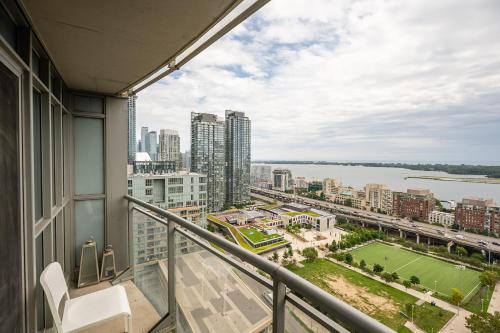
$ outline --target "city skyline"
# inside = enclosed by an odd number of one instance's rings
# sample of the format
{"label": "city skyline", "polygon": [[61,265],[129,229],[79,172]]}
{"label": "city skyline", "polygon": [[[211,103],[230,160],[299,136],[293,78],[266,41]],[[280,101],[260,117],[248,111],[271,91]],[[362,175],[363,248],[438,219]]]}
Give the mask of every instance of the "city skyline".
{"label": "city skyline", "polygon": [[148,123],[164,123],[180,131],[183,152],[189,148],[189,115],[190,111],[222,114],[225,109],[242,109],[253,121],[254,133],[252,145],[254,159],[277,159],[330,160],[409,161],[499,164],[500,141],[497,129],[500,122],[498,111],[500,76],[496,74],[500,29],[495,13],[499,11],[498,2],[486,1],[479,3],[465,2],[458,8],[453,1],[417,2],[403,6],[398,2],[297,2],[291,7],[284,1],[277,0],[270,3],[257,14],[204,52],[204,57],[195,58],[191,63],[141,93],[138,100],[138,127]]}

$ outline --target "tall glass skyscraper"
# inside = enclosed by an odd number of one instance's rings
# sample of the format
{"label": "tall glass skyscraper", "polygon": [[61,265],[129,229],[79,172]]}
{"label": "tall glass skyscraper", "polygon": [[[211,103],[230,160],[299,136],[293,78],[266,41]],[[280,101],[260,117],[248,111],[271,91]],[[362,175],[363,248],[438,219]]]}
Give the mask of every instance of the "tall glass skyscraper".
{"label": "tall glass skyscraper", "polygon": [[132,164],[135,159],[136,151],[136,102],[137,96],[133,95],[128,97],[128,164]]}
{"label": "tall glass skyscraper", "polygon": [[191,115],[191,171],[207,175],[207,208],[209,212],[221,211],[225,202],[225,125],[224,120],[218,118],[216,115],[204,113],[193,113]]}
{"label": "tall glass skyscraper", "polygon": [[225,114],[226,166],[226,201],[231,204],[238,204],[250,201],[250,178],[251,156],[251,123],[248,117],[242,112],[226,110]]}

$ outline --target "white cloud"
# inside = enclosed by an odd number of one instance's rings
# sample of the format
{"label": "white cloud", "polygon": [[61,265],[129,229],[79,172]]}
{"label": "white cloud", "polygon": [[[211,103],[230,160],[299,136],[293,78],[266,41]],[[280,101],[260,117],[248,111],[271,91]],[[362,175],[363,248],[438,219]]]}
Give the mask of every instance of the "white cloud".
{"label": "white cloud", "polygon": [[222,115],[225,109],[244,110],[252,120],[253,159],[357,159],[488,161],[498,161],[500,148],[500,57],[500,22],[497,15],[500,11],[500,1],[463,1],[443,0],[385,1],[273,0],[256,15],[200,55],[173,76],[166,78],[140,94],[138,101],[138,127],[148,125],[153,129],[174,128],[180,131],[183,150],[189,148],[189,111],[210,112]]}

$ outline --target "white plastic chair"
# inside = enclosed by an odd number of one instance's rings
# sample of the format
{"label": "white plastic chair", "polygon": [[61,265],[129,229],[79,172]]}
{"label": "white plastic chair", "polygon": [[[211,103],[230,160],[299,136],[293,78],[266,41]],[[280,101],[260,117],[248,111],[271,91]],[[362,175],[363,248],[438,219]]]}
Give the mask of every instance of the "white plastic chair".
{"label": "white plastic chair", "polygon": [[[41,274],[40,282],[44,290],[54,321],[54,326],[57,333],[62,333],[77,332],[91,327],[112,319],[123,316],[125,320],[125,332],[132,333],[132,317],[130,308],[124,286],[114,286],[96,292],[71,299],[69,299],[68,289],[64,277],[61,266],[57,261],[48,265]],[[59,313],[59,308],[64,297],[66,297],[62,319]]]}

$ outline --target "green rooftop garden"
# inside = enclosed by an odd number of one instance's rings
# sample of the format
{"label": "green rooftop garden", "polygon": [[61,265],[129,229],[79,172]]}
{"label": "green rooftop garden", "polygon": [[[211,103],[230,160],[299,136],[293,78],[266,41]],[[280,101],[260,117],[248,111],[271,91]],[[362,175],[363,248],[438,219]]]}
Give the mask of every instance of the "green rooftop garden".
{"label": "green rooftop garden", "polygon": [[299,212],[289,211],[291,212],[287,212],[283,214],[289,216],[295,217],[293,216],[303,215],[307,215],[313,217],[320,217],[321,215],[317,213],[310,211],[303,212]]}
{"label": "green rooftop garden", "polygon": [[206,219],[220,226],[226,228],[231,231],[231,235],[235,238],[236,243],[242,247],[254,253],[258,253],[272,249],[272,248],[281,246],[290,243],[284,239],[281,241],[255,248],[252,247],[243,236],[243,234],[236,228],[232,225],[226,222],[219,219],[212,215],[208,215]]}
{"label": "green rooftop garden", "polygon": [[278,234],[271,234],[269,235],[264,233],[255,228],[240,228],[239,231],[250,240],[254,244],[258,243],[272,239],[282,237]]}

